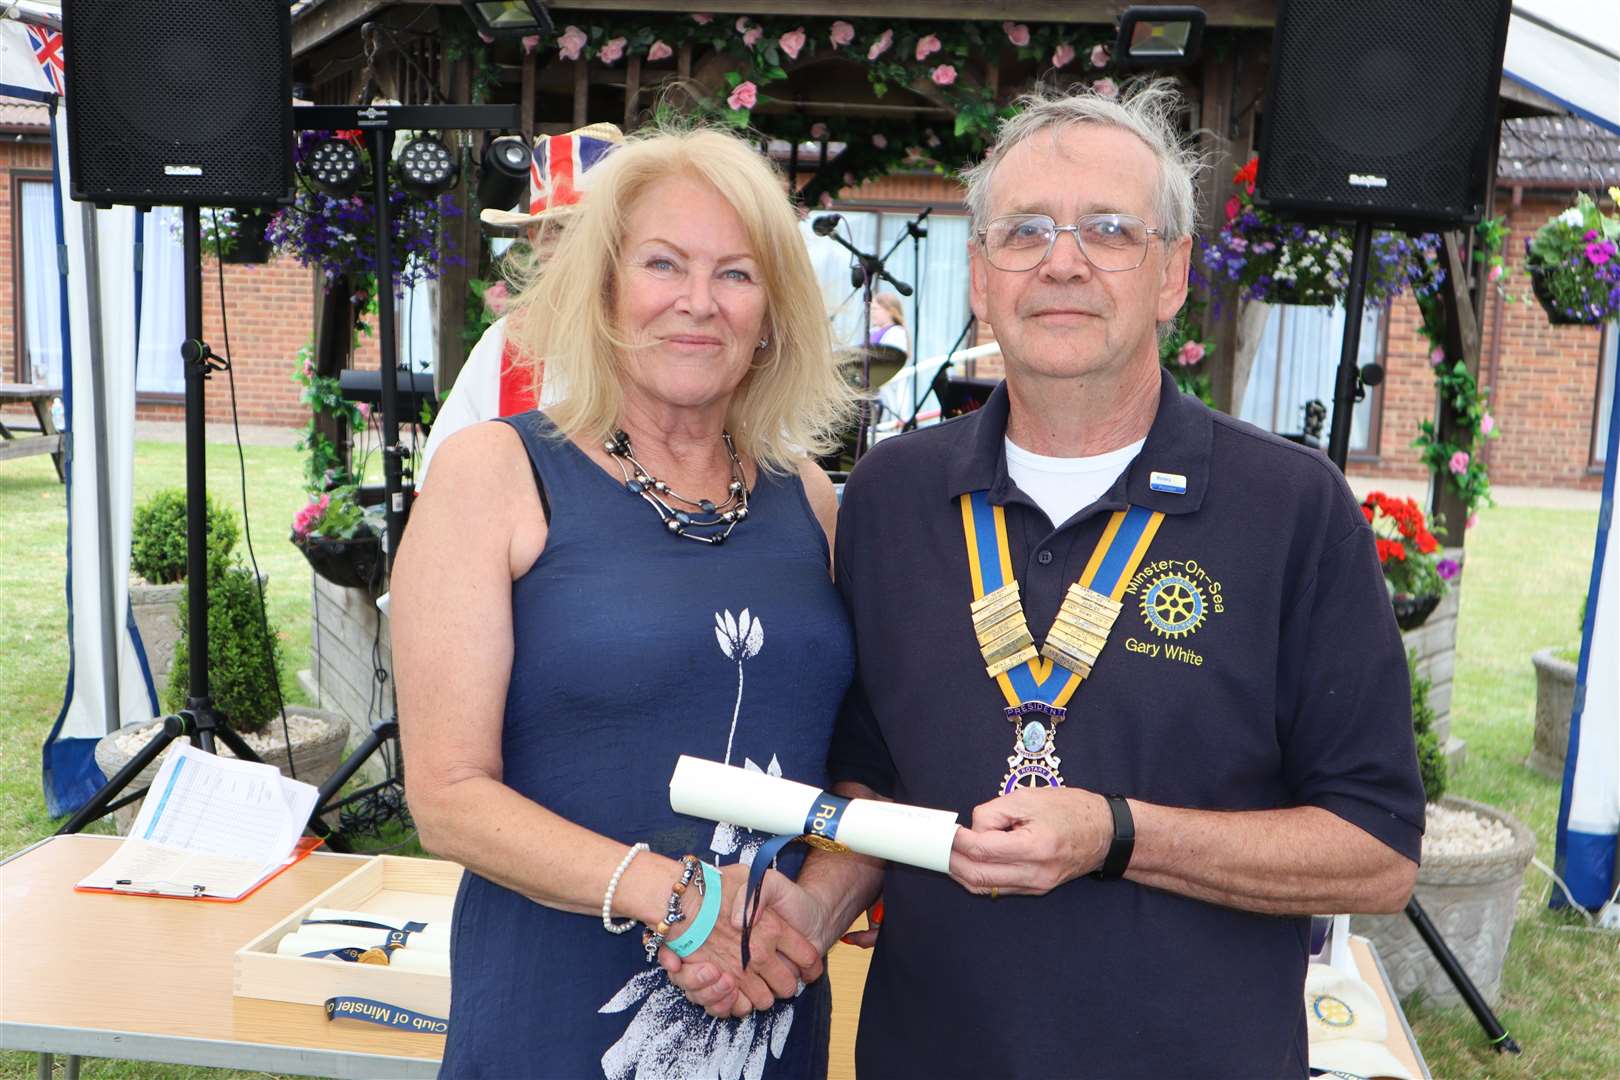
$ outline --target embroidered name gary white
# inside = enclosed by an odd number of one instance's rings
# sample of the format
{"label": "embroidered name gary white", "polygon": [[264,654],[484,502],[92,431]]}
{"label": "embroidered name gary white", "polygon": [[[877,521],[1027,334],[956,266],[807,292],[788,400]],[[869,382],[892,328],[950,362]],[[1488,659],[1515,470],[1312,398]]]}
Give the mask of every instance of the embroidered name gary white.
{"label": "embroidered name gary white", "polygon": [[1155,659],[1174,661],[1196,667],[1204,666],[1206,656],[1189,646],[1188,639],[1195,635],[1213,618],[1226,612],[1226,598],[1221,581],[1196,559],[1161,559],[1144,563],[1125,588],[1126,607],[1135,608],[1145,634],[1126,636],[1124,647],[1126,651]]}

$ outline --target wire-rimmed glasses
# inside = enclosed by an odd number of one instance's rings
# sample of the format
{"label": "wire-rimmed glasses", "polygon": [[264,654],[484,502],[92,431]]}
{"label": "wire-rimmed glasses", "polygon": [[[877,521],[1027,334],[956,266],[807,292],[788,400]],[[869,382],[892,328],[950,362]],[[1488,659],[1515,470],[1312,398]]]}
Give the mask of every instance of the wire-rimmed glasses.
{"label": "wire-rimmed glasses", "polygon": [[1124,214],[1100,213],[1084,215],[1073,224],[1060,226],[1048,215],[1036,214],[1012,215],[993,219],[987,228],[979,231],[979,237],[991,265],[1003,271],[1018,272],[1033,270],[1048,258],[1060,232],[1072,234],[1081,252],[1096,269],[1107,272],[1133,271],[1144,262],[1150,238],[1164,236],[1163,230],[1149,226],[1138,216]]}

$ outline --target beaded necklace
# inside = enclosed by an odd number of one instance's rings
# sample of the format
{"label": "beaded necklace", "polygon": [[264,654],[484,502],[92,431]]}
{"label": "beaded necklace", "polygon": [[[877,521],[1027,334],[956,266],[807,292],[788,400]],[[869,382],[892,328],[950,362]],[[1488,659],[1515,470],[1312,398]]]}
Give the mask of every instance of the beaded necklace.
{"label": "beaded necklace", "polygon": [[[655,509],[670,535],[714,545],[722,544],[737,524],[749,517],[748,494],[742,467],[729,432],[722,432],[722,438],[731,464],[732,476],[726,500],[718,505],[707,499],[690,499],[676,492],[664,481],[657,479],[634,457],[628,434],[619,428],[604,443],[604,448],[619,466],[627,492],[639,496]],[[694,508],[698,514],[675,508],[669,500]],[[691,531],[698,529],[714,530],[709,532]]]}

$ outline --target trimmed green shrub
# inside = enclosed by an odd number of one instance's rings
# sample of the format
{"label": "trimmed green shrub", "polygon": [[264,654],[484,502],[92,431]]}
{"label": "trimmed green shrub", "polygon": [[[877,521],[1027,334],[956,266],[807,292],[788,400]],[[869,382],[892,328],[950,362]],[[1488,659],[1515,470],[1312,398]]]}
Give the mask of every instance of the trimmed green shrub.
{"label": "trimmed green shrub", "polygon": [[[280,654],[275,628],[261,619],[258,585],[252,571],[237,565],[212,574],[208,590],[208,643],[210,692],[216,709],[241,733],[262,731],[279,712]],[[181,628],[164,702],[172,712],[185,707],[189,690],[189,626],[188,617],[190,584],[188,580],[181,606]]]}
{"label": "trimmed green shrub", "polygon": [[1447,763],[1438,735],[1434,730],[1436,714],[1429,700],[1431,680],[1417,673],[1416,650],[1409,650],[1407,657],[1411,687],[1413,725],[1420,775],[1427,803],[1438,802],[1448,786]]}
{"label": "trimmed green shrub", "polygon": [[[159,490],[135,510],[132,524],[131,569],[151,584],[169,584],[183,580],[187,570],[187,529],[185,492],[178,487]],[[209,540],[209,567],[217,572],[225,567],[239,535],[234,514],[209,496],[206,501],[206,517]]]}

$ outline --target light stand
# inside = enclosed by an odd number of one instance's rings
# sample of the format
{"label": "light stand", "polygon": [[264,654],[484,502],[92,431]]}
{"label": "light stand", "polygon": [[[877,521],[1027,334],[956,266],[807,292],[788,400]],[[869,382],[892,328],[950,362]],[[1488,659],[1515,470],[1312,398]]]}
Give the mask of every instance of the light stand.
{"label": "light stand", "polygon": [[[385,529],[383,544],[387,565],[390,570],[406,525],[412,492],[403,486],[403,463],[410,451],[400,443],[397,331],[392,269],[391,214],[389,204],[389,166],[395,130],[470,130],[513,129],[520,125],[518,106],[419,105],[415,106],[294,106],[294,127],[303,130],[362,130],[365,134],[372,164],[380,362],[379,392],[383,446]],[[395,746],[395,761],[404,764],[398,749],[398,714],[374,725],[366,740],[351,753],[320,789],[311,819],[312,828],[320,823],[321,816],[370,795],[391,783],[394,778],[334,802],[336,795],[369,757],[387,742]]]}
{"label": "light stand", "polygon": [[[1337,375],[1328,452],[1330,459],[1343,474],[1347,461],[1352,409],[1363,394],[1362,384],[1371,381],[1357,367],[1360,337],[1373,226],[1371,220],[1358,220],[1355,226],[1350,276],[1345,301],[1345,326]],[[1502,1024],[1451,951],[1414,895],[1406,904],[1404,913],[1474,1015],[1497,1052],[1519,1053],[1521,1049]]]}

